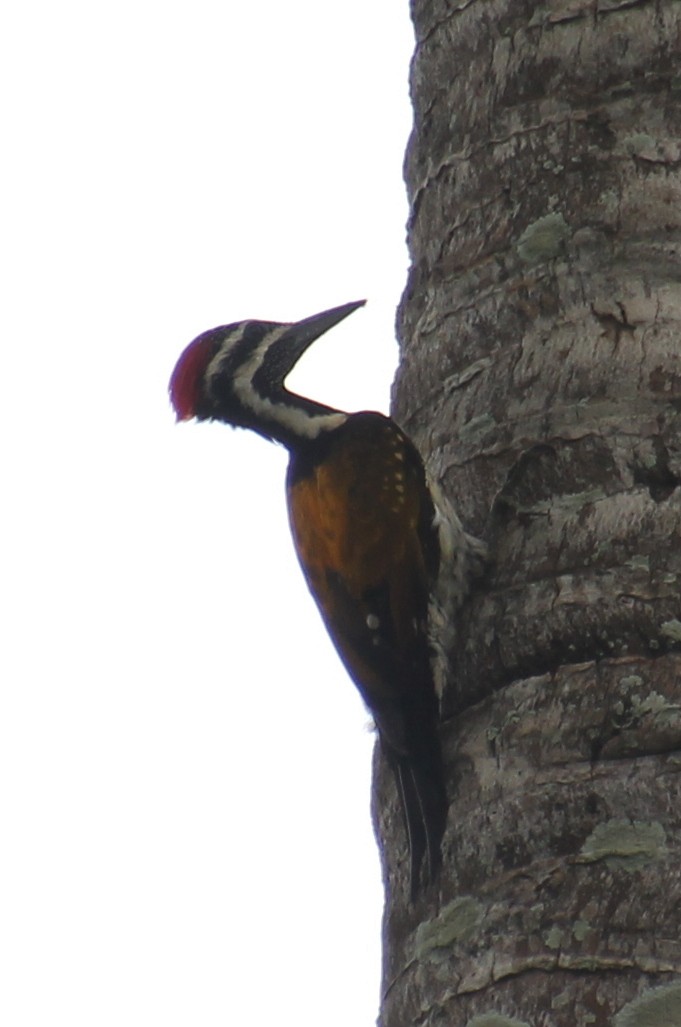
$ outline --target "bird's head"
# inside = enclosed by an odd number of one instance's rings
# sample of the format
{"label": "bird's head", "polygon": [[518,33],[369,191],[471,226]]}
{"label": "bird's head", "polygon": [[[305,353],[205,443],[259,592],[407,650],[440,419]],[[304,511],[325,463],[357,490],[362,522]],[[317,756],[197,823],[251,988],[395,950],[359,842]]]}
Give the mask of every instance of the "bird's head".
{"label": "bird's head", "polygon": [[314,437],[323,429],[334,426],[327,420],[329,415],[344,416],[329,408],[297,396],[284,388],[284,380],[311,343],[363,304],[364,300],[336,307],[295,323],[282,323],[262,321],[245,321],[215,328],[200,335],[189,344],[180,357],[171,376],[169,387],[170,398],[178,420],[199,419],[216,419],[233,425],[251,428],[269,437],[287,442],[286,433]]}

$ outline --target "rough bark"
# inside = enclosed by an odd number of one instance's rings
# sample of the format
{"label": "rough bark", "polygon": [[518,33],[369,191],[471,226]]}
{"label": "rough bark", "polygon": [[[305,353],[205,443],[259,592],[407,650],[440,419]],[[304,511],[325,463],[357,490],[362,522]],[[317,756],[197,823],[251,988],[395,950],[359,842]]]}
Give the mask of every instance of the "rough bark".
{"label": "rough bark", "polygon": [[382,1025],[449,1024],[479,1027],[681,1024],[681,173],[681,4],[676,0],[547,0],[413,0],[417,45],[411,74],[416,123],[407,155],[412,266],[399,317],[402,360],[394,395],[394,416],[412,435],[459,510],[467,529],[488,539],[494,564],[462,616],[455,666],[442,709],[451,804],[440,883],[413,906],[408,901],[403,833],[390,783],[378,766],[376,808],[385,846],[386,907]]}

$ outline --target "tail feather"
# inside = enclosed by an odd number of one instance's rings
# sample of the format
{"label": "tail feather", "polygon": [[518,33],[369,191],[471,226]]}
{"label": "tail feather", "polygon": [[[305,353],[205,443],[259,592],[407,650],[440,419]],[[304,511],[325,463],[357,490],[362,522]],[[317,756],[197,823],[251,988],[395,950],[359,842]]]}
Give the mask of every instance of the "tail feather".
{"label": "tail feather", "polygon": [[445,792],[440,753],[438,745],[425,760],[402,756],[393,756],[392,762],[404,817],[408,841],[410,866],[410,888],[412,901],[416,898],[422,887],[426,887],[436,879],[442,860],[441,844],[445,828],[448,806]]}

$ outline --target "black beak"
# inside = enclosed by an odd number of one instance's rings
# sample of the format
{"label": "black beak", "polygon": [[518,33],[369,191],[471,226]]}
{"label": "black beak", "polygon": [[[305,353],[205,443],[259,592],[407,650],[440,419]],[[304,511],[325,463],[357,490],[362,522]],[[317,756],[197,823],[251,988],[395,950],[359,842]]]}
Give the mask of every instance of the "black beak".
{"label": "black beak", "polygon": [[268,356],[269,367],[282,378],[287,375],[303,354],[314,341],[356,310],[366,304],[366,299],[345,304],[314,315],[299,322],[292,323],[286,332],[274,343]]}
{"label": "black beak", "polygon": [[295,324],[296,339],[307,348],[310,344],[357,309],[365,305],[366,299],[345,304],[314,315]]}

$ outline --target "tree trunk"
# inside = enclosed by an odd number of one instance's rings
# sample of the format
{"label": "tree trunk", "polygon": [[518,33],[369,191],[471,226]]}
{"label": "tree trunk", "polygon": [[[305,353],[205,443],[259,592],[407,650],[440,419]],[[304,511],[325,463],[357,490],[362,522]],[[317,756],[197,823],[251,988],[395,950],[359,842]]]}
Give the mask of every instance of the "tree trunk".
{"label": "tree trunk", "polygon": [[383,1027],[447,1024],[475,1027],[681,1026],[681,276],[681,2],[635,0],[413,0],[417,47],[411,75],[416,124],[407,155],[412,267],[399,318],[403,357],[394,396],[394,415],[416,441],[471,532],[486,537],[493,555],[491,569],[463,612],[449,690],[442,700],[450,804],[441,880],[415,904],[409,903],[403,832],[390,782],[379,765],[376,786],[387,886],[382,1016]]}

